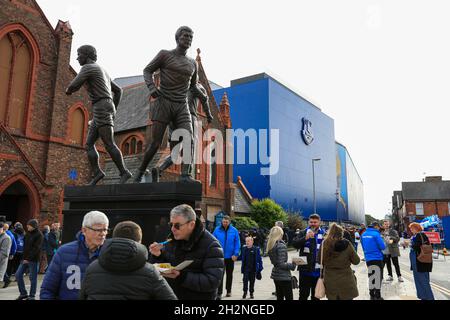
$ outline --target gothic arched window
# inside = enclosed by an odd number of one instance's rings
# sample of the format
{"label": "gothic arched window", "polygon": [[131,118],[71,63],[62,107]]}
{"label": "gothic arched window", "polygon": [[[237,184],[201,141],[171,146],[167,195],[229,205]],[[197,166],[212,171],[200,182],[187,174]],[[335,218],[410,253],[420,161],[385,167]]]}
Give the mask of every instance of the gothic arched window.
{"label": "gothic arched window", "polygon": [[0,121],[9,127],[19,129],[24,129],[25,123],[25,115],[27,110],[30,93],[31,73],[33,65],[32,49],[23,35],[20,31],[16,30],[5,34],[0,40]]}

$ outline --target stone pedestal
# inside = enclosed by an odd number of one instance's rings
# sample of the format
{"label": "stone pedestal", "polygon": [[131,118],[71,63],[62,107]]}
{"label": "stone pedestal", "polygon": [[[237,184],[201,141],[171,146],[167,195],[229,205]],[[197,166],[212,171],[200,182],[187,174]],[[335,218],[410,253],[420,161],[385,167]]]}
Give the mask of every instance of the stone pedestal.
{"label": "stone pedestal", "polygon": [[[124,184],[72,187],[65,187],[64,193],[63,228],[62,242],[66,243],[74,240],[77,233],[81,228],[83,216],[90,211],[97,210],[103,212],[108,216],[110,223],[109,228],[112,230],[116,224],[122,221],[131,220],[140,225],[143,231],[143,244],[148,245],[154,240],[155,228],[159,224],[161,217],[166,217],[168,222],[171,209],[179,204],[187,204],[195,209],[195,201],[201,201],[202,195],[202,185],[198,183],[162,182],[158,183]],[[112,236],[112,232],[108,236]]]}

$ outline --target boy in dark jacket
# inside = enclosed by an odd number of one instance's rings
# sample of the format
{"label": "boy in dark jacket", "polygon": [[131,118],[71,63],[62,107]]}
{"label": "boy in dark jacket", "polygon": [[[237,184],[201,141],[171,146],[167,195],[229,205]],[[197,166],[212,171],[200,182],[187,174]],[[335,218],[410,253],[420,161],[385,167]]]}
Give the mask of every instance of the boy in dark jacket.
{"label": "boy in dark jacket", "polygon": [[[242,247],[240,259],[242,260],[241,268],[241,272],[243,275],[243,299],[245,299],[249,290],[250,292],[250,299],[254,299],[254,286],[256,278],[261,279],[261,272],[263,269],[263,264],[260,252],[260,248],[258,246],[254,246],[254,240],[252,237],[248,237],[245,239],[246,245]],[[248,287],[250,282],[250,288]]]}
{"label": "boy in dark jacket", "polygon": [[[16,278],[20,294],[17,300],[35,300],[37,285],[37,277],[39,269],[39,262],[40,252],[43,240],[43,236],[39,229],[39,223],[35,218],[27,222],[27,228],[28,232],[24,239],[24,245],[23,260],[16,273]],[[26,267],[28,267],[31,285],[29,296],[26,289],[23,277]]]}
{"label": "boy in dark jacket", "polygon": [[153,265],[147,262],[148,256],[148,251],[146,247],[141,244],[142,238],[142,231],[139,225],[131,221],[125,221],[116,225],[113,232],[113,239],[107,240],[101,250],[99,258],[88,267],[80,291],[80,300],[175,300],[177,299],[173,291],[166,281],[159,273]]}

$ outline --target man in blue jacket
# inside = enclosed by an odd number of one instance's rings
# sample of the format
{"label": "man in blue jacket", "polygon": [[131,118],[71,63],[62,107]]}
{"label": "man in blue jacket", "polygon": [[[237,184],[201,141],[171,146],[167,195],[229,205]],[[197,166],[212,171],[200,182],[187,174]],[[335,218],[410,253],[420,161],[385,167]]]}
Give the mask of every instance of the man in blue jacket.
{"label": "man in blue jacket", "polygon": [[222,297],[223,289],[223,282],[226,272],[226,288],[227,292],[226,297],[231,297],[232,281],[233,279],[234,263],[238,258],[241,245],[240,240],[239,233],[237,229],[231,225],[231,218],[226,215],[223,218],[221,226],[216,228],[213,234],[219,241],[224,251],[225,271],[218,289],[218,297],[219,301]]}
{"label": "man in blue jacket", "polygon": [[361,242],[363,249],[367,266],[368,268],[369,281],[370,299],[373,300],[384,300],[381,296],[381,287],[383,275],[383,251],[385,248],[385,244],[383,239],[380,233],[380,226],[378,222],[373,222],[366,230],[361,237]]}
{"label": "man in blue jacket", "polygon": [[86,214],[83,220],[81,232],[77,236],[77,240],[64,245],[56,252],[46,273],[41,287],[40,296],[40,300],[77,300],[79,296],[79,292],[86,270],[90,263],[97,259],[101,248],[106,238],[108,231],[109,221],[107,217],[104,213],[97,211],[93,211]]}

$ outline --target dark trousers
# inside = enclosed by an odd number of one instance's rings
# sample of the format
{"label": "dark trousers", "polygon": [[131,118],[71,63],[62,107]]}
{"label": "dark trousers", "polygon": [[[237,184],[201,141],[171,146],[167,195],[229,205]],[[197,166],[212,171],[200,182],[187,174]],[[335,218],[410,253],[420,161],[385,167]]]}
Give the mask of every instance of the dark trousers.
{"label": "dark trousers", "polygon": [[293,300],[293,296],[292,281],[280,281],[274,280],[276,291],[277,300]]}
{"label": "dark trousers", "polygon": [[[247,273],[247,272],[243,274],[243,292],[246,293],[249,291],[252,295],[254,292],[254,288],[256,276],[256,273],[254,272]],[[249,286],[249,282],[250,284],[250,289]]]}
{"label": "dark trousers", "polygon": [[223,290],[223,284],[225,276],[225,272],[226,274],[226,287],[227,293],[231,293],[233,276],[234,266],[234,261],[230,258],[228,259],[224,259],[225,263],[225,271],[218,289],[218,294],[222,296]]}
{"label": "dark trousers", "polygon": [[315,297],[315,290],[317,282],[319,278],[320,277],[314,277],[302,275],[300,273],[299,282],[299,300],[308,300],[308,297],[311,296],[311,300],[321,300],[316,298]]}
{"label": "dark trousers", "polygon": [[399,264],[398,257],[393,257],[390,255],[384,255],[384,264],[387,266],[388,274],[391,278],[392,276],[392,271],[391,260],[394,265],[397,277],[401,277],[401,273]]}
{"label": "dark trousers", "polygon": [[370,296],[372,299],[376,299],[381,298],[381,288],[383,276],[383,268],[384,264],[382,260],[376,260],[374,261],[367,261],[366,263],[368,268],[369,284],[369,288]]}

